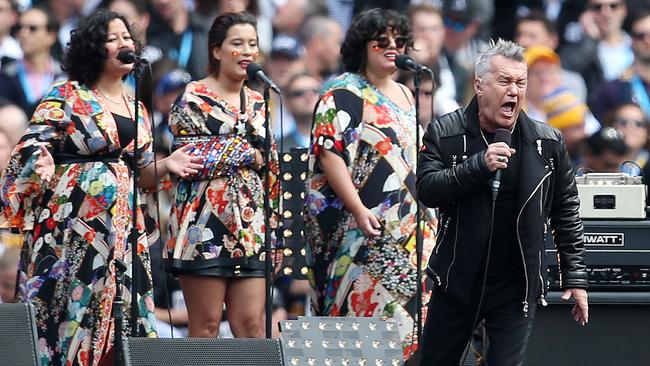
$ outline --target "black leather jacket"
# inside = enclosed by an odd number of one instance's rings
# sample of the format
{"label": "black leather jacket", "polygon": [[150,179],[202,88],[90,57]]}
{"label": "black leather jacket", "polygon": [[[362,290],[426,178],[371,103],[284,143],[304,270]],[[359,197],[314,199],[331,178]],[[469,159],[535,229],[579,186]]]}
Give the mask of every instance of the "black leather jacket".
{"label": "black leather jacket", "polygon": [[[441,289],[463,300],[468,300],[488,239],[491,198],[489,180],[493,177],[484,160],[486,146],[480,134],[477,102],[475,97],[469,106],[440,117],[430,124],[424,137],[417,172],[417,187],[420,199],[427,207],[438,207],[440,211],[440,227],[436,246],[427,266],[427,273]],[[546,124],[532,120],[521,111],[517,121],[521,133],[520,162],[520,175],[517,205],[516,233],[524,264],[526,284],[525,297],[522,301],[522,310],[527,314],[529,302],[540,298],[544,302],[546,275],[544,240],[550,223],[560,262],[561,280],[563,288],[587,288],[587,275],[584,259],[583,226],[578,214],[579,202],[572,166],[561,133]]]}

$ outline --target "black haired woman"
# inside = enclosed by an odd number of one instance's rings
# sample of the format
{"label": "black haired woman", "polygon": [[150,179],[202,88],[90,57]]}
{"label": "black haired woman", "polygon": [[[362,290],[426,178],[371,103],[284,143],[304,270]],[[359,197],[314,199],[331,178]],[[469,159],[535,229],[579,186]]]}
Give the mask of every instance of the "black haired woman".
{"label": "black haired woman", "polygon": [[[213,337],[217,335],[225,302],[229,325],[235,337],[257,337],[261,335],[264,304],[264,241],[265,231],[277,228],[278,216],[274,213],[271,218],[271,228],[265,228],[263,198],[264,191],[270,192],[271,208],[276,213],[279,205],[278,162],[276,149],[272,147],[270,167],[264,167],[262,156],[266,133],[264,129],[265,114],[263,96],[245,86],[247,65],[257,60],[259,52],[255,17],[247,13],[224,13],[215,19],[209,32],[209,76],[199,81],[191,82],[172,108],[169,119],[175,147],[194,142],[196,146],[195,154],[207,157],[205,167],[199,173],[178,182],[172,213],[169,247],[169,269],[179,277],[189,315],[189,335],[196,337]],[[264,169],[270,169],[270,187],[263,186]]]}
{"label": "black haired woman", "polygon": [[[132,201],[133,189],[131,166],[141,169],[140,187],[154,187],[161,176],[168,173],[186,175],[198,171],[200,159],[189,156],[190,146],[159,162],[156,172],[152,163],[151,135],[146,111],[141,105],[139,115],[134,119],[133,100],[123,90],[123,80],[133,67],[116,59],[118,52],[125,49],[138,52],[126,19],[114,12],[99,10],[80,22],[78,28],[72,33],[63,64],[69,79],[54,84],[38,106],[24,135],[15,149],[0,182],[2,191],[0,207],[4,226],[19,231],[24,237],[19,276],[18,297],[20,301],[32,303],[35,309],[41,365],[97,365],[111,348],[114,332],[112,306],[116,291],[115,277],[116,271],[115,260],[120,259],[131,269],[131,243],[128,237],[132,221]],[[138,333],[155,337],[152,286],[145,230],[139,225],[138,254],[139,278],[133,279],[129,268],[123,289],[125,321],[123,331],[130,334],[129,310],[131,299],[137,299],[139,306]],[[129,289],[133,280],[138,282],[138,293],[132,294]],[[138,124],[138,146],[134,146],[135,119]],[[142,212],[137,210],[138,219],[142,222]],[[134,161],[136,149],[139,154],[139,161]]]}
{"label": "black haired woman", "polygon": [[[314,116],[306,200],[306,236],[311,252],[310,279],[315,292],[313,305],[318,314],[336,316],[388,316],[398,320],[406,356],[410,353],[414,317],[407,305],[416,294],[415,227],[416,202],[415,197],[416,127],[413,97],[407,87],[392,80],[391,75],[396,71],[395,58],[412,45],[411,30],[406,17],[393,10],[373,9],[358,14],[354,19],[341,48],[342,59],[347,72],[330,81],[324,88]],[[434,218],[427,214],[428,221],[423,225],[425,252],[429,253],[434,242]]]}

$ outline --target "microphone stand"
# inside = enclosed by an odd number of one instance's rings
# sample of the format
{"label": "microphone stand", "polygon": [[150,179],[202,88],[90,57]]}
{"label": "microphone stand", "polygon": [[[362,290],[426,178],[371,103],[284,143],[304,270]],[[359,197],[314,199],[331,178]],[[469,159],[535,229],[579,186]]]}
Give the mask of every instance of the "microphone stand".
{"label": "microphone stand", "polygon": [[123,340],[123,308],[122,287],[124,283],[124,273],[126,272],[127,268],[125,264],[122,260],[116,259],[114,262],[116,270],[116,294],[113,303],[113,312],[115,333],[114,336],[114,360],[115,366],[125,366]]}
{"label": "microphone stand", "polygon": [[271,213],[270,200],[270,160],[271,140],[272,132],[270,126],[269,101],[270,101],[270,87],[265,82],[264,87],[263,96],[265,104],[265,119],[264,126],[265,130],[264,153],[264,165],[265,169],[264,174],[264,217],[265,233],[264,237],[265,259],[265,330],[266,338],[271,338],[272,334],[272,296],[271,292],[272,284],[271,239],[270,217]]}
{"label": "microphone stand", "polygon": [[135,125],[134,146],[134,158],[132,163],[133,181],[132,204],[132,226],[130,235],[131,243],[131,317],[130,321],[131,327],[131,336],[136,338],[139,334],[138,329],[138,288],[137,284],[138,278],[138,237],[137,222],[138,188],[138,179],[139,173],[137,165],[139,160],[138,143],[139,106],[140,96],[140,85],[142,74],[142,59],[137,59],[134,63],[133,73],[135,78],[134,118]]}
{"label": "microphone stand", "polygon": [[[422,205],[419,199],[419,194],[416,192],[416,264],[417,268],[416,275],[416,318],[417,329],[416,333],[419,346],[421,344],[422,324],[422,296],[423,292],[422,275],[423,245],[423,236],[421,224],[422,215],[421,214]],[[416,141],[416,170],[419,163],[420,139],[421,139],[419,118],[420,112],[420,105],[421,69],[417,69],[414,73],[415,105]]]}

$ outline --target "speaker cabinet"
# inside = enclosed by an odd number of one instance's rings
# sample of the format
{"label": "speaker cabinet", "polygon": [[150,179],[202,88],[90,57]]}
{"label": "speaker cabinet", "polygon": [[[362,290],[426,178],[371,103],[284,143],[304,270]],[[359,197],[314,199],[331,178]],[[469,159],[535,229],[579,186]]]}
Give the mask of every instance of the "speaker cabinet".
{"label": "speaker cabinet", "polygon": [[125,343],[125,356],[126,366],[239,366],[283,366],[283,360],[279,341],[271,339],[238,339],[204,338],[182,338],[178,339],[131,337]]}
{"label": "speaker cabinet", "polygon": [[527,366],[606,366],[629,365],[650,365],[650,350],[648,346],[650,338],[650,293],[642,292],[597,292],[589,293],[589,324],[583,327],[577,324],[572,318],[570,312],[573,306],[572,302],[563,303],[559,299],[561,293],[549,293],[549,305],[545,307],[538,306],[537,316],[528,348]]}
{"label": "speaker cabinet", "polygon": [[40,360],[38,356],[37,337],[34,313],[32,305],[28,303],[13,303],[9,304],[0,304],[0,364],[4,365],[21,366],[40,366]]}

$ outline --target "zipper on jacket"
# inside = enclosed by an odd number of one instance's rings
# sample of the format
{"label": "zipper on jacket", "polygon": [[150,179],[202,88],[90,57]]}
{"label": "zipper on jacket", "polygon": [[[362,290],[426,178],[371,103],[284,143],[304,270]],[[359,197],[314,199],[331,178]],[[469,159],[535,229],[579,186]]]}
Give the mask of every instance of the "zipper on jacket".
{"label": "zipper on jacket", "polygon": [[460,217],[460,205],[457,205],[457,209],[456,216],[457,217],[456,224],[456,228],[454,241],[453,246],[453,254],[452,261],[447,271],[445,291],[447,291],[448,290],[450,273],[456,258],[456,248],[458,237],[458,232]]}
{"label": "zipper on jacket", "polygon": [[455,168],[457,164],[457,156],[458,155],[454,154],[452,156],[452,168]]}
{"label": "zipper on jacket", "polygon": [[540,251],[539,254],[539,275],[541,283],[542,288],[542,292],[540,298],[542,305],[543,306],[547,306],[548,304],[545,298],[546,288],[546,284],[543,279],[542,272],[542,251]]}
{"label": "zipper on jacket", "polygon": [[[524,265],[525,283],[525,295],[523,303],[523,308],[524,316],[527,317],[528,315],[528,299],[529,283],[527,271],[526,260],[525,255],[521,241],[520,235],[519,226],[520,219],[524,209],[530,200],[541,186],[545,180],[552,172],[548,171],[541,180],[528,198],[527,198],[517,216],[516,223],[516,229],[517,239],[522,257],[523,267]],[[541,140],[537,140],[538,142],[538,151],[541,151]]]}
{"label": "zipper on jacket", "polygon": [[448,230],[448,227],[451,220],[451,216],[447,217],[444,224],[443,225],[443,229],[442,236],[435,250],[435,254],[438,254],[439,249],[442,245],[445,237]]}
{"label": "zipper on jacket", "polygon": [[536,141],[538,154],[541,156],[542,156],[542,143],[541,139],[537,139]]}

